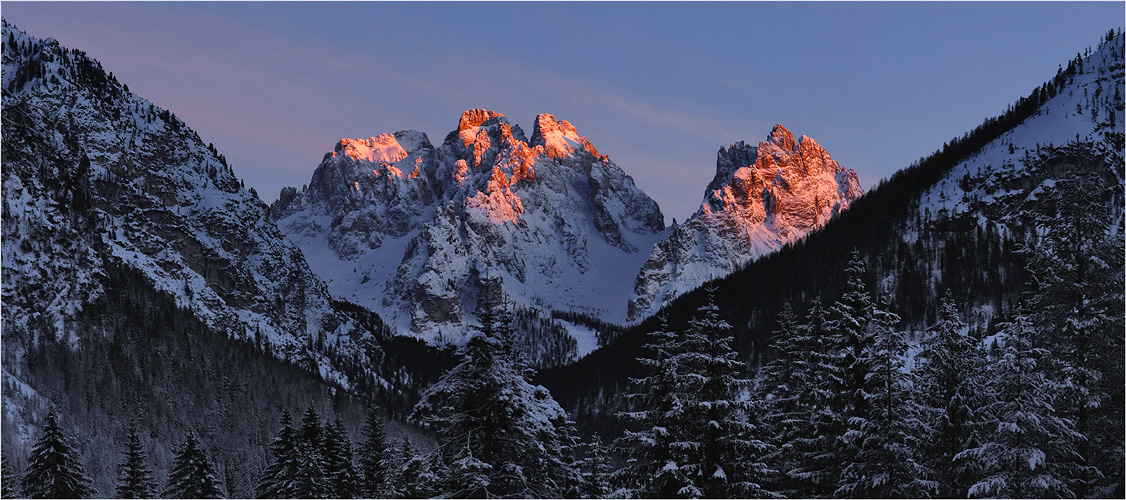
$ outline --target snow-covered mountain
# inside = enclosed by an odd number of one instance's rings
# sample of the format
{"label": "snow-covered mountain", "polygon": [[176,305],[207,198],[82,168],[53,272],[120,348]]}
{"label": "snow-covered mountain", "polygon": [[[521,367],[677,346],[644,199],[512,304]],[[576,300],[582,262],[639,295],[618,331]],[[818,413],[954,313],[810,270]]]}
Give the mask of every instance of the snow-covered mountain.
{"label": "snow-covered mountain", "polygon": [[863,191],[854,170],[842,168],[815,140],[803,135],[798,141],[783,125],[776,125],[766,140],[752,147],[741,141],[718,151],[716,175],[706,188],[703,202],[695,214],[656,244],[637,277],[628,308],[628,316],[631,321],[643,318],[680,294],[693,289],[710,279],[725,276],[750,261],[777,250],[816,229],[847,208]]}
{"label": "snow-covered mountain", "polygon": [[[984,147],[976,154],[954,166],[940,181],[925,191],[918,201],[916,216],[924,221],[938,218],[977,217],[982,228],[994,223],[1004,227],[1019,223],[1020,212],[1029,210],[1042,197],[1053,192],[1057,182],[1089,173],[1076,170],[1075,162],[1042,161],[1052,148],[1086,143],[1101,159],[1094,163],[1103,164],[1099,174],[1115,181],[1104,195],[1120,197],[1123,187],[1123,142],[1124,118],[1123,95],[1126,91],[1122,41],[1119,36],[1084,57],[1075,59],[1053,80],[1054,87],[1046,86],[1019,105],[1035,106],[1035,112],[1021,123]],[[1115,200],[1110,205],[1122,207],[1122,200]],[[917,237],[917,231],[910,231],[907,237]]]}
{"label": "snow-covered mountain", "polygon": [[268,207],[251,191],[246,190],[221,155],[174,115],[135,95],[81,51],[65,49],[53,39],[39,40],[3,21],[3,325],[5,346],[15,346],[16,357],[5,358],[5,370],[15,366],[20,347],[44,334],[79,345],[87,335],[113,335],[113,327],[86,315],[105,301],[106,287],[138,273],[158,292],[172,295],[178,308],[190,311],[211,329],[257,345],[348,387],[352,382],[326,354],[325,346],[336,344],[345,355],[364,353],[357,345],[369,334],[333,308],[328,289],[307,266],[300,250],[283,236],[269,217]]}
{"label": "snow-covered mountain", "polygon": [[[1092,213],[1111,221],[1102,236],[1121,247],[1126,228],[1126,102],[1126,47],[1121,29],[1104,37],[1099,47],[1063,65],[1059,73],[1013,104],[1004,114],[985,119],[982,124],[879,184],[801,243],[760,259],[716,282],[714,292],[689,292],[663,310],[667,325],[651,319],[624,331],[614,343],[566,367],[548,372],[540,377],[560,403],[574,414],[610,415],[634,368],[619,361],[638,351],[655,328],[683,331],[711,294],[733,330],[733,344],[750,360],[769,360],[771,338],[779,329],[779,315],[787,306],[804,315],[817,299],[823,308],[841,298],[848,286],[845,273],[854,250],[865,260],[865,280],[872,295],[903,319],[896,328],[912,332],[907,364],[919,351],[917,341],[934,323],[943,295],[954,298],[969,335],[988,342],[1000,323],[1033,311],[1019,311],[1038,279],[1027,268],[1029,253],[1044,252],[1043,237],[1058,226],[1061,200],[1073,192],[1059,189],[1067,183],[1079,183],[1092,194],[1084,200]],[[1122,277],[1122,255],[1092,264],[1092,268],[1110,265]],[[1121,322],[1121,295],[1108,297],[1119,304],[1107,317]]]}
{"label": "snow-covered mountain", "polygon": [[480,108],[464,112],[456,128],[436,147],[423,132],[403,131],[362,139],[342,139],[317,167],[307,188],[285,188],[270,210],[279,227],[302,248],[315,272],[325,280],[333,294],[376,310],[392,324],[432,341],[457,341],[466,333],[480,299],[502,291],[519,306],[580,312],[612,321],[623,321],[632,279],[663,230],[663,217],[656,203],[635,185],[632,178],[599,151],[568,122],[547,114],[537,115],[530,138],[502,114]]}

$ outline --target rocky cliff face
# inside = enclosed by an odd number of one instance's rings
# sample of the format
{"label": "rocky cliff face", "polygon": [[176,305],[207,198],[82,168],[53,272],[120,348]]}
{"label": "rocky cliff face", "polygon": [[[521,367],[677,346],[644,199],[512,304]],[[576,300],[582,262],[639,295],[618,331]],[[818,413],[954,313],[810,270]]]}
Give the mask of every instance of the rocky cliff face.
{"label": "rocky cliff face", "polygon": [[804,136],[796,140],[791,132],[781,125],[776,125],[765,141],[753,147],[740,142],[718,151],[716,175],[706,188],[703,202],[697,212],[683,224],[673,228],[668,236],[656,244],[637,277],[628,312],[629,320],[636,320],[654,312],[666,302],[708,280],[726,275],[748,262],[798,239],[824,224],[864,193],[854,170],[843,168],[811,138]]}
{"label": "rocky cliff face", "polygon": [[544,309],[577,310],[600,317],[624,319],[630,281],[663,228],[663,217],[656,203],[635,186],[632,178],[599,151],[568,122],[547,114],[538,115],[530,138],[502,114],[482,109],[465,111],[454,130],[437,147],[421,132],[405,131],[368,138],[341,140],[316,169],[309,186],[301,190],[286,188],[270,210],[279,227],[301,246],[317,273],[325,279],[334,294],[375,309],[394,324],[430,340],[458,340],[473,319],[479,298],[500,289],[519,305]]}
{"label": "rocky cliff face", "polygon": [[4,22],[3,27],[3,321],[5,345],[17,346],[44,334],[79,345],[83,335],[113,335],[113,326],[84,324],[80,313],[100,303],[106,284],[120,279],[118,269],[137,271],[157,290],[174,296],[177,307],[190,311],[215,331],[268,348],[277,356],[320,371],[323,377],[349,387],[350,381],[325,354],[324,345],[340,342],[340,352],[360,353],[363,349],[349,349],[368,334],[333,309],[327,287],[310,271],[299,249],[285,238],[269,218],[268,208],[254,193],[243,188],[224,158],[174,115],[133,94],[82,52],[63,48],[54,39],[38,40]]}

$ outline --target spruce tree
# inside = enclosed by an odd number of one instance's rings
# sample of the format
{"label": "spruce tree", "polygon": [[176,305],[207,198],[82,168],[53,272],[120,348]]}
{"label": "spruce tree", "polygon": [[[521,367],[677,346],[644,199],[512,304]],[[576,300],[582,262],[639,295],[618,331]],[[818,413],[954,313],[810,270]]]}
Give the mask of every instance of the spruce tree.
{"label": "spruce tree", "polygon": [[864,393],[866,379],[871,372],[871,359],[868,355],[875,341],[874,337],[869,327],[874,311],[871,295],[864,282],[865,264],[858,251],[854,249],[846,271],[848,287],[846,292],[832,307],[832,328],[838,332],[842,341],[843,395],[845,399],[845,411],[848,416],[867,411],[868,401]]}
{"label": "spruce tree", "polygon": [[157,487],[153,477],[153,472],[147,463],[147,459],[141,444],[140,439],[135,423],[130,422],[126,443],[126,448],[124,452],[124,460],[119,467],[120,472],[116,488],[116,498],[151,498],[155,496]]}
{"label": "spruce tree", "polygon": [[920,352],[916,359],[918,387],[916,391],[926,423],[926,432],[922,435],[923,453],[926,467],[933,472],[938,488],[936,496],[943,498],[966,498],[969,488],[977,479],[979,474],[972,462],[954,459],[962,452],[974,445],[975,427],[981,419],[982,407],[988,402],[983,377],[986,364],[985,353],[981,344],[970,337],[948,289],[939,308],[936,323],[929,327]]}
{"label": "spruce tree", "polygon": [[[1044,233],[1037,244],[1024,249],[1034,289],[1029,296],[1028,309],[1034,312],[1039,334],[1035,343],[1053,353],[1044,369],[1049,378],[1059,383],[1061,415],[1073,420],[1081,437],[1076,444],[1078,456],[1073,465],[1076,470],[1071,487],[1078,496],[1104,496],[1123,481],[1123,454],[1124,388],[1123,353],[1124,287],[1123,232],[1115,227],[1118,210],[1104,199],[1106,182],[1094,175],[1058,181],[1050,198],[1056,209],[1054,213],[1040,214],[1037,221]],[[1064,161],[1092,169],[1104,161],[1121,163],[1121,159],[1101,159],[1098,154],[1081,145],[1073,145],[1052,152],[1039,161],[1051,163]]]}
{"label": "spruce tree", "polygon": [[296,432],[292,426],[291,416],[287,410],[283,410],[281,421],[281,429],[269,447],[272,460],[263,473],[257,489],[258,498],[297,498],[294,489],[298,467],[298,460]]}
{"label": "spruce tree", "polygon": [[40,437],[33,446],[23,478],[23,495],[29,498],[84,498],[94,496],[95,492],[91,486],[91,480],[86,474],[85,470],[69,440],[64,436],[57,422],[57,415],[53,409],[48,412],[46,424]]}
{"label": "spruce tree", "polygon": [[677,433],[683,428],[683,396],[680,391],[678,370],[674,362],[678,347],[675,333],[669,331],[663,316],[660,327],[649,334],[645,347],[651,357],[638,358],[638,362],[650,371],[646,377],[631,379],[631,385],[638,391],[626,395],[626,400],[632,409],[618,414],[624,419],[633,423],[638,430],[627,429],[614,445],[627,457],[624,466],[614,474],[615,482],[622,486],[623,494],[629,497],[673,498],[688,483],[677,463],[672,443],[678,439]]}
{"label": "spruce tree", "polygon": [[956,456],[955,460],[973,460],[982,471],[982,478],[969,488],[970,497],[1043,498],[1067,498],[1075,496],[1069,485],[1074,469],[1068,465],[1076,456],[1074,444],[1078,437],[1070,420],[1056,416],[1053,404],[1055,390],[1040,368],[1049,355],[1047,350],[1031,346],[1033,330],[1028,317],[1018,312],[1013,321],[1001,325],[1004,345],[999,359],[989,367],[989,390],[995,394],[995,400],[985,408],[984,434],[980,445],[969,449]]}
{"label": "spruce tree", "polygon": [[353,461],[352,445],[339,415],[337,415],[332,425],[327,425],[325,429],[324,449],[326,472],[329,485],[329,498],[353,498],[359,496],[359,483],[356,470]]}
{"label": "spruce tree", "polygon": [[432,456],[416,454],[407,441],[406,446],[403,450],[405,460],[396,473],[395,488],[398,497],[407,498],[433,498],[439,494],[437,487],[444,480],[435,469]]}
{"label": "spruce tree", "polygon": [[912,498],[929,496],[936,487],[929,471],[916,458],[919,447],[918,436],[922,434],[923,425],[919,419],[920,412],[912,397],[910,376],[905,372],[903,356],[907,349],[903,333],[895,328],[900,321],[899,316],[886,310],[886,304],[872,310],[869,328],[872,338],[859,359],[869,370],[863,387],[860,391],[865,404],[856,406],[847,423],[842,446],[852,458],[842,470],[841,485],[835,493],[839,496],[857,498]]}
{"label": "spruce tree", "polygon": [[781,461],[772,461],[785,475],[780,485],[788,497],[825,497],[836,491],[841,464],[837,460],[838,440],[845,428],[844,400],[843,338],[834,328],[819,300],[815,299],[810,307],[805,324],[799,326],[800,337],[796,343],[799,354],[794,372],[797,379],[791,389],[800,393],[792,397],[799,399],[793,413],[775,435]]}
{"label": "spruce tree", "polygon": [[15,498],[19,497],[19,488],[20,478],[15,469],[15,463],[10,459],[10,455],[5,451],[0,451],[0,497],[5,498]]}
{"label": "spruce tree", "polygon": [[327,479],[325,463],[320,453],[309,443],[301,441],[298,448],[298,466],[293,485],[293,493],[295,498],[310,499],[330,498],[330,485]]}
{"label": "spruce tree", "polygon": [[390,493],[387,489],[389,463],[388,450],[382,417],[375,407],[369,409],[364,429],[364,440],[360,447],[359,454],[361,484],[360,489],[360,495],[367,498],[380,497]]}
{"label": "spruce tree", "polygon": [[737,358],[738,354],[732,347],[731,326],[720,317],[714,298],[714,289],[708,289],[708,302],[698,309],[698,316],[691,320],[672,363],[681,368],[680,379],[684,399],[686,423],[681,439],[673,443],[673,448],[681,448],[684,459],[680,465],[691,482],[680,494],[684,496],[718,498],[773,496],[762,487],[770,472],[763,459],[773,450],[764,440],[764,429],[759,425],[758,418],[761,412],[757,400],[753,403],[742,398],[749,388],[750,381],[737,375],[742,371],[742,364]]}
{"label": "spruce tree", "polygon": [[825,313],[818,300],[813,300],[806,323],[800,322],[792,307],[787,303],[778,317],[778,328],[772,337],[770,347],[774,357],[763,367],[760,393],[767,404],[764,419],[774,451],[766,460],[778,473],[772,486],[775,491],[789,497],[806,497],[831,493],[838,486],[823,484],[821,472],[829,468],[822,458],[836,446],[835,440],[843,426],[839,415],[830,409],[829,404],[836,399],[840,385],[839,364],[836,360],[838,342],[833,340],[831,331],[827,329]]}
{"label": "spruce tree", "polygon": [[293,485],[293,493],[296,498],[327,498],[330,493],[323,447],[324,428],[321,423],[320,415],[313,407],[309,407],[303,415],[301,424],[296,433],[297,467]]}
{"label": "spruce tree", "polygon": [[582,498],[607,498],[613,491],[611,475],[613,471],[611,459],[606,446],[598,434],[594,434],[590,442],[586,444],[587,451],[586,455],[579,465],[584,483],[586,487],[582,494]]}
{"label": "spruce tree", "polygon": [[171,498],[222,498],[224,494],[216,475],[214,467],[193,432],[188,432],[185,442],[176,453],[164,495]]}
{"label": "spruce tree", "polygon": [[567,415],[546,389],[528,382],[529,370],[516,359],[509,335],[494,336],[506,326],[485,326],[459,350],[461,361],[425,392],[412,413],[412,418],[425,422],[439,430],[439,457],[449,466],[441,472],[447,480],[443,483],[460,489],[444,492],[453,496],[485,496],[560,497],[566,492],[567,485],[577,481],[578,475],[566,453],[566,443],[573,441]]}
{"label": "spruce tree", "polygon": [[847,283],[846,292],[831,306],[827,316],[814,319],[811,311],[811,328],[823,329],[822,352],[812,360],[818,364],[816,372],[822,386],[829,389],[823,401],[818,401],[812,419],[818,435],[803,443],[800,464],[791,476],[808,482],[809,496],[829,496],[839,489],[842,469],[852,463],[858,450],[852,446],[842,446],[840,441],[845,433],[845,428],[852,416],[869,414],[869,402],[865,392],[868,377],[872,370],[870,354],[876,339],[869,327],[875,312],[871,296],[864,281],[866,271],[864,262],[858,250],[853,250],[845,272]]}

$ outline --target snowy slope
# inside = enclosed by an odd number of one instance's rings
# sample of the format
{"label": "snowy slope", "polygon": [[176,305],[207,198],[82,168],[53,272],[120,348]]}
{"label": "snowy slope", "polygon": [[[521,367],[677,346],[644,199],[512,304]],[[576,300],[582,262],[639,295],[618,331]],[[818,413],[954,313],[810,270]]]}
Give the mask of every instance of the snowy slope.
{"label": "snowy slope", "polygon": [[501,113],[480,109],[465,111],[456,128],[437,147],[420,131],[404,131],[362,139],[343,139],[323,158],[306,189],[285,188],[270,210],[279,227],[302,248],[314,270],[326,281],[333,294],[376,310],[393,325],[431,341],[459,341],[464,335],[484,294],[502,292],[518,305],[538,309],[574,310],[612,321],[623,321],[631,280],[664,228],[658,205],[633,184],[633,180],[566,122],[544,113],[538,116],[530,139]]}
{"label": "snowy slope", "polygon": [[1064,87],[1055,95],[1047,99],[1032,116],[983,148],[981,152],[956,166],[942,180],[923,194],[919,202],[918,217],[932,219],[941,215],[952,217],[962,214],[976,214],[983,225],[990,219],[1003,223],[1026,203],[1035,202],[1039,194],[1053,188],[1060,172],[1044,169],[1034,160],[1047,148],[1076,142],[1093,143],[1108,155],[1119,158],[1109,166],[1108,174],[1116,176],[1122,183],[1122,165],[1113,165],[1121,162],[1124,121],[1123,96],[1125,92],[1122,37],[1118,37],[1091,53],[1078,64],[1074,75],[1063,77]]}
{"label": "snowy slope", "polygon": [[333,309],[327,287],[309,270],[299,249],[287,240],[269,218],[268,207],[241,185],[224,158],[172,114],[135,95],[80,51],[64,49],[54,39],[38,40],[4,21],[3,26],[3,321],[5,345],[18,346],[40,335],[52,335],[78,346],[82,336],[104,328],[82,323],[81,311],[100,300],[106,280],[116,280],[121,268],[138,270],[158,290],[173,295],[179,308],[190,310],[207,325],[234,338],[269,346],[275,355],[318,370],[324,378],[348,387],[351,383],[324,351],[324,345],[339,343],[344,351],[368,334]]}
{"label": "snowy slope", "polygon": [[639,320],[654,312],[667,302],[711,279],[725,276],[750,261],[777,250],[816,229],[844,210],[863,193],[854,170],[841,167],[811,138],[804,136],[796,140],[791,132],[781,125],[776,125],[766,141],[750,147],[741,141],[718,152],[716,175],[705,191],[704,200],[696,213],[656,245],[636,278],[634,292],[629,301],[629,320]]}

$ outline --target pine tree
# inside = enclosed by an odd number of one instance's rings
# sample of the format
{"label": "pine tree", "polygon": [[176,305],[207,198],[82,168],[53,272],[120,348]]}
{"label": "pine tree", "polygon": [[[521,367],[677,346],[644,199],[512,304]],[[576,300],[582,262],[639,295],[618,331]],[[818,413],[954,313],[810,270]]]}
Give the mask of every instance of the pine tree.
{"label": "pine tree", "polygon": [[140,442],[140,438],[135,424],[130,422],[124,455],[124,460],[119,467],[120,473],[116,487],[116,498],[151,498],[155,496],[157,487],[153,477],[153,470],[148,466],[146,456]]}
{"label": "pine tree", "polygon": [[367,498],[381,497],[388,493],[387,488],[389,463],[388,450],[382,417],[376,409],[372,408],[368,413],[364,430],[365,441],[360,446],[359,454],[361,483],[360,490],[360,495]]}
{"label": "pine tree", "polygon": [[856,408],[849,419],[843,437],[844,447],[852,458],[842,471],[842,483],[836,492],[838,496],[860,498],[912,498],[928,496],[936,487],[929,471],[915,459],[919,447],[918,438],[922,431],[918,408],[911,396],[911,383],[904,369],[903,354],[907,351],[903,333],[894,328],[900,321],[899,316],[886,310],[886,305],[872,309],[870,324],[872,341],[857,360],[869,368],[861,393],[865,403]]}
{"label": "pine tree", "polygon": [[585,490],[582,495],[583,498],[606,498],[613,492],[611,475],[613,471],[610,454],[598,434],[594,434],[591,441],[586,445],[587,453],[583,460],[578,464],[582,474],[583,482],[586,486]]}
{"label": "pine tree", "polygon": [[1066,465],[1076,457],[1073,443],[1078,437],[1072,422],[1056,415],[1053,406],[1053,388],[1041,371],[1041,364],[1049,354],[1047,350],[1033,347],[1030,340],[1033,332],[1029,319],[1019,312],[1013,321],[1001,325],[1004,344],[1000,358],[990,368],[989,387],[996,397],[985,409],[985,433],[981,445],[967,450],[956,456],[955,460],[972,460],[981,468],[983,478],[968,488],[971,497],[1040,498],[1066,498],[1074,496],[1068,485],[1069,475],[1075,471]]}
{"label": "pine tree", "polygon": [[298,466],[293,485],[294,498],[311,499],[329,498],[330,487],[323,458],[313,445],[300,440],[298,448]]}
{"label": "pine tree", "polygon": [[[778,327],[773,333],[769,347],[773,357],[762,369],[763,400],[767,401],[767,410],[764,419],[769,428],[770,440],[775,446],[775,452],[767,459],[781,471],[793,471],[798,467],[796,441],[803,437],[812,437],[813,432],[808,395],[808,391],[816,386],[806,379],[812,373],[805,364],[811,355],[812,346],[806,344],[811,338],[804,334],[809,328],[801,325],[790,303],[786,303],[777,319]],[[779,476],[775,485],[781,493],[789,496],[798,495],[801,482],[785,476]]]}
{"label": "pine tree", "polygon": [[770,471],[763,460],[770,450],[758,421],[758,408],[740,397],[749,387],[749,380],[736,376],[742,367],[731,345],[730,326],[720,318],[713,291],[709,290],[709,302],[699,309],[699,315],[691,321],[688,331],[679,336],[659,331],[653,334],[647,347],[656,356],[639,360],[654,371],[651,376],[634,382],[647,391],[630,395],[635,411],[623,414],[641,425],[641,431],[627,431],[619,443],[629,455],[627,466],[619,475],[631,492],[641,496],[674,497],[728,497],[773,495],[761,486]]}
{"label": "pine tree", "polygon": [[680,441],[673,441],[673,447],[682,449],[685,459],[680,465],[691,481],[681,493],[694,497],[725,498],[774,496],[761,485],[771,472],[762,460],[772,449],[763,439],[763,430],[757,423],[758,406],[740,397],[750,386],[749,380],[736,376],[741,370],[741,363],[732,347],[731,326],[720,317],[714,298],[714,289],[708,289],[708,302],[697,311],[701,314],[691,320],[672,363],[683,369],[680,376],[688,425]]}
{"label": "pine tree", "polygon": [[408,446],[405,450],[405,460],[396,475],[395,488],[402,498],[433,498],[439,493],[436,488],[443,480],[434,469],[431,456],[415,454],[408,441]]}
{"label": "pine tree", "polygon": [[847,292],[832,306],[832,322],[831,327],[837,331],[843,341],[841,361],[844,375],[843,380],[843,392],[846,414],[850,415],[867,412],[868,400],[865,396],[864,391],[867,376],[871,371],[871,360],[868,355],[876,339],[869,328],[874,310],[871,296],[863,280],[865,272],[865,264],[858,251],[854,250],[846,272],[848,285]]}
{"label": "pine tree", "polygon": [[620,413],[621,417],[633,423],[639,430],[626,430],[623,435],[614,444],[626,457],[626,464],[614,474],[614,481],[622,486],[624,494],[630,497],[673,498],[688,482],[677,465],[672,444],[683,426],[683,395],[679,393],[678,372],[673,360],[678,348],[675,333],[669,331],[663,316],[660,327],[649,334],[645,347],[651,357],[638,359],[640,365],[652,371],[648,376],[631,380],[632,386],[640,390],[626,395],[626,400],[633,410]]}
{"label": "pine tree", "polygon": [[324,429],[319,414],[314,407],[309,407],[303,416],[301,424],[296,433],[296,438],[297,467],[293,485],[295,498],[327,498],[330,492],[323,446]]}
{"label": "pine tree", "polygon": [[263,473],[257,489],[258,498],[297,498],[294,489],[294,483],[296,479],[298,467],[298,461],[296,433],[292,426],[291,416],[287,410],[283,410],[281,421],[281,429],[269,447],[272,460]]}
{"label": "pine tree", "polygon": [[193,432],[188,432],[185,442],[177,452],[174,460],[173,467],[169,475],[168,482],[164,495],[171,498],[222,498],[224,494],[216,475],[214,467]]}
{"label": "pine tree", "polygon": [[11,459],[9,454],[5,451],[0,451],[0,482],[0,497],[5,498],[19,498],[19,483],[22,481],[15,469],[15,464]]}
{"label": "pine tree", "polygon": [[811,420],[816,428],[816,435],[798,441],[800,452],[797,469],[788,473],[792,477],[806,481],[809,496],[830,496],[840,488],[842,469],[854,461],[857,447],[840,445],[846,426],[853,416],[870,414],[869,401],[865,389],[868,377],[872,371],[870,354],[876,339],[869,327],[875,310],[864,280],[865,264],[859,252],[853,249],[846,271],[847,289],[841,298],[835,302],[828,312],[828,319],[819,311],[810,314],[810,335],[823,335],[818,354],[811,357],[811,364],[818,384],[828,390],[816,398]]}
{"label": "pine tree", "polygon": [[969,336],[948,289],[942,300],[935,324],[928,328],[928,337],[922,343],[923,348],[916,359],[918,387],[916,393],[925,414],[927,432],[923,436],[925,464],[934,474],[938,487],[937,496],[943,498],[966,498],[969,487],[979,476],[972,462],[957,461],[953,458],[974,445],[974,429],[981,418],[981,408],[987,404],[983,376],[986,364],[984,348]]}
{"label": "pine tree", "polygon": [[[1039,333],[1036,343],[1054,353],[1045,369],[1050,379],[1060,381],[1061,414],[1073,420],[1081,437],[1077,445],[1076,473],[1071,486],[1078,496],[1103,496],[1123,480],[1123,427],[1124,385],[1123,370],[1124,268],[1123,233],[1115,229],[1116,209],[1103,200],[1105,181],[1093,176],[1058,181],[1053,196],[1057,212],[1039,216],[1037,221],[1046,232],[1036,246],[1025,249],[1034,288],[1029,298],[1029,310],[1034,311]],[[1102,161],[1084,146],[1076,145],[1056,151],[1040,161],[1052,162],[1067,161],[1090,168]]]}
{"label": "pine tree", "polygon": [[573,436],[568,436],[571,426],[567,415],[542,386],[534,386],[527,381],[530,371],[517,360],[509,338],[493,336],[504,326],[486,326],[459,350],[462,361],[426,391],[412,413],[412,418],[425,422],[439,430],[439,456],[449,467],[439,472],[447,479],[444,483],[457,489],[444,492],[448,495],[480,497],[487,496],[560,497],[567,491],[567,485],[578,481],[578,473],[565,455],[567,442],[573,442]]}
{"label": "pine tree", "polygon": [[352,445],[339,415],[337,415],[332,425],[325,427],[324,451],[326,468],[326,474],[329,484],[329,498],[353,498],[359,496],[359,479],[353,460]]}
{"label": "pine tree", "polygon": [[91,486],[91,482],[73,447],[58,426],[56,413],[53,409],[48,412],[47,421],[42,434],[33,447],[23,479],[23,495],[29,498],[82,498],[94,496],[95,492]]}
{"label": "pine tree", "polygon": [[844,338],[834,328],[819,300],[814,299],[809,310],[806,323],[799,326],[800,336],[796,343],[799,354],[794,373],[797,378],[790,390],[796,391],[797,405],[792,416],[785,419],[786,424],[775,430],[776,444],[780,451],[774,463],[779,470],[785,473],[785,482],[780,483],[788,497],[825,497],[837,490],[841,465],[837,460],[838,439],[844,433],[845,421],[843,392],[844,378],[842,347]]}
{"label": "pine tree", "polygon": [[312,407],[307,409],[302,418],[301,425],[297,431],[297,441],[312,445],[319,448],[324,430],[321,421],[319,413]]}

